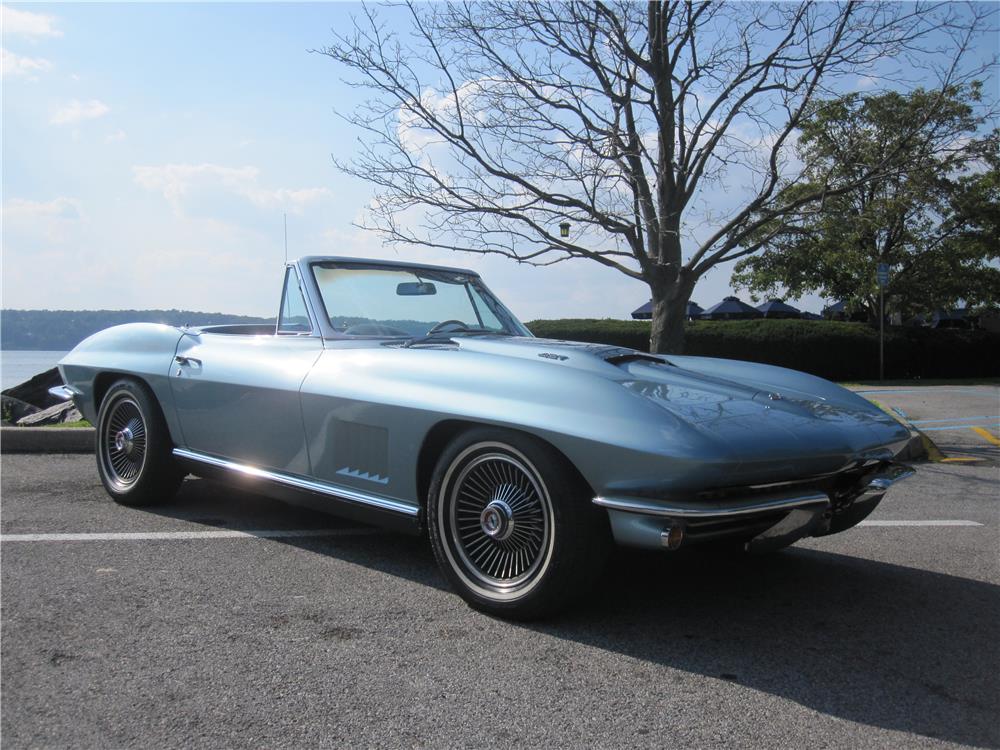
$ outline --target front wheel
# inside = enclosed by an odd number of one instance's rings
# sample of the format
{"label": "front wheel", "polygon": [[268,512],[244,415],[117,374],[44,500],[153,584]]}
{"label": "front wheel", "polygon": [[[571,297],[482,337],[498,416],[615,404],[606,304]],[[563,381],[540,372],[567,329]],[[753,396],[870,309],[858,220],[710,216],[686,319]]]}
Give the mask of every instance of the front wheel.
{"label": "front wheel", "polygon": [[566,459],[548,445],[530,436],[496,429],[480,428],[462,434],[451,443],[439,460],[431,484],[428,502],[428,522],[435,555],[445,576],[462,597],[475,608],[491,614],[516,619],[530,619],[550,614],[568,604],[601,570],[609,543],[605,517],[592,505],[589,489]]}
{"label": "front wheel", "polygon": [[138,506],[160,503],[172,498],[184,477],[172,457],[172,446],[165,422],[155,397],[144,384],[130,379],[122,379],[112,384],[103,400],[99,410],[95,450],[100,478],[108,494],[121,505]]}

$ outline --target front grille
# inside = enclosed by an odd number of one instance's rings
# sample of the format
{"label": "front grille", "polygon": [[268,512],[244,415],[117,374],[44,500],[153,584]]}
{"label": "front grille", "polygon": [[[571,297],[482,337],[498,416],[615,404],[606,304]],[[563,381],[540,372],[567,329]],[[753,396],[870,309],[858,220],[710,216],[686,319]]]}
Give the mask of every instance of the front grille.
{"label": "front grille", "polygon": [[[831,475],[762,485],[719,488],[703,491],[697,494],[698,500],[708,503],[725,504],[727,500],[748,502],[758,498],[762,500],[777,493],[800,493],[823,492],[830,498],[831,504],[829,511],[834,517],[849,508],[865,483],[865,478],[883,467],[883,462],[874,462]],[[725,516],[702,519],[688,519],[684,522],[685,538],[691,543],[706,542],[718,539],[740,539],[747,541],[777,524],[788,514],[790,510],[764,511],[759,513]]]}
{"label": "front grille", "polygon": [[696,496],[699,500],[707,502],[717,502],[735,498],[745,500],[773,495],[777,492],[814,491],[826,493],[830,498],[835,512],[842,507],[848,505],[863,485],[863,481],[866,476],[874,473],[884,466],[884,462],[870,462],[835,474],[761,485],[716,488],[699,492]]}

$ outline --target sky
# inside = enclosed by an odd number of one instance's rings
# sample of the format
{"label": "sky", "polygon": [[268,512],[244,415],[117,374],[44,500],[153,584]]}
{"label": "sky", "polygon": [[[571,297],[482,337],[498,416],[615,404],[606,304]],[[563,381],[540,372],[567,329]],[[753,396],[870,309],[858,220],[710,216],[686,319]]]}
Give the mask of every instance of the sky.
{"label": "sky", "polygon": [[[2,308],[125,309],[171,308],[256,315],[276,314],[284,261],[283,215],[287,215],[288,255],[338,255],[397,258],[473,268],[522,320],[569,317],[625,317],[649,298],[646,285],[582,259],[541,270],[504,259],[413,248],[386,248],[376,235],[356,228],[373,196],[368,184],[336,171],[331,157],[349,158],[359,135],[333,113],[357,105],[359,93],[344,84],[333,61],[312,51],[331,42],[331,29],[345,27],[360,7],[353,4],[14,4],[3,5],[2,168]],[[718,267],[701,279],[691,298],[706,308],[729,294],[729,267]],[[809,296],[799,306],[817,312],[824,302]]]}

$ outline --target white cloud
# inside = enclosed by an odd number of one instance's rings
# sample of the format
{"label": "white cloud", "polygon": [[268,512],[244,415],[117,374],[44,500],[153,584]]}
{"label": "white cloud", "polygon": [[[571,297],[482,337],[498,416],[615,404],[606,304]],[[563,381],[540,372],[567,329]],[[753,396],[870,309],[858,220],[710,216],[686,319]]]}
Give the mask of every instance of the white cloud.
{"label": "white cloud", "polygon": [[124,140],[127,136],[124,130],[120,129],[105,136],[105,143],[111,143],[120,141]]}
{"label": "white cloud", "polygon": [[298,213],[305,205],[324,198],[333,197],[328,188],[264,188],[258,182],[259,170],[253,166],[231,167],[208,163],[198,164],[171,164],[152,166],[134,166],[133,173],[135,182],[146,190],[161,192],[178,212],[183,212],[184,202],[194,194],[225,193],[243,198],[258,208],[265,209],[283,208]]}
{"label": "white cloud", "polygon": [[52,68],[52,64],[49,60],[42,58],[33,58],[16,54],[4,48],[0,48],[0,69],[3,77],[10,75],[34,78],[34,74],[46,72]]}
{"label": "white cloud", "polygon": [[0,10],[4,35],[15,35],[35,38],[42,37],[60,37],[64,34],[53,26],[57,19],[51,15],[15,9],[5,5]]}
{"label": "white cloud", "polygon": [[40,202],[22,199],[10,199],[3,204],[3,215],[5,219],[27,219],[48,218],[77,219],[81,217],[79,204],[75,199],[64,197],[59,197],[47,202]]}
{"label": "white cloud", "polygon": [[15,245],[25,242],[33,243],[41,241],[48,245],[66,243],[76,236],[81,220],[85,218],[77,200],[66,197],[58,197],[48,201],[35,201],[15,198],[4,202],[2,208],[5,246],[12,240]]}
{"label": "white cloud", "polygon": [[110,112],[110,107],[98,100],[94,99],[83,101],[74,99],[56,111],[50,120],[51,124],[57,125],[74,124],[86,120],[99,118]]}

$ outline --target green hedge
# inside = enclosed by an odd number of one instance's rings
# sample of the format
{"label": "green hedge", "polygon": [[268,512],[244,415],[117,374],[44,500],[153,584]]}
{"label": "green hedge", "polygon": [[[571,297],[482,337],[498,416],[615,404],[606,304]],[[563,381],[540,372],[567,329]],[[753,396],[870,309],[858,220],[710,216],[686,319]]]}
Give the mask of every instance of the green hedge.
{"label": "green hedge", "polygon": [[[864,323],[792,320],[749,320],[745,321],[699,321],[687,324],[685,354],[755,361],[801,370],[837,381],[870,380],[878,377],[878,330]],[[885,378],[960,378],[993,377],[1000,375],[1000,334],[983,331],[945,330],[887,327],[885,346]],[[527,327],[539,337],[620,345],[644,351],[648,350],[649,323],[641,321],[567,319],[531,321]]]}

